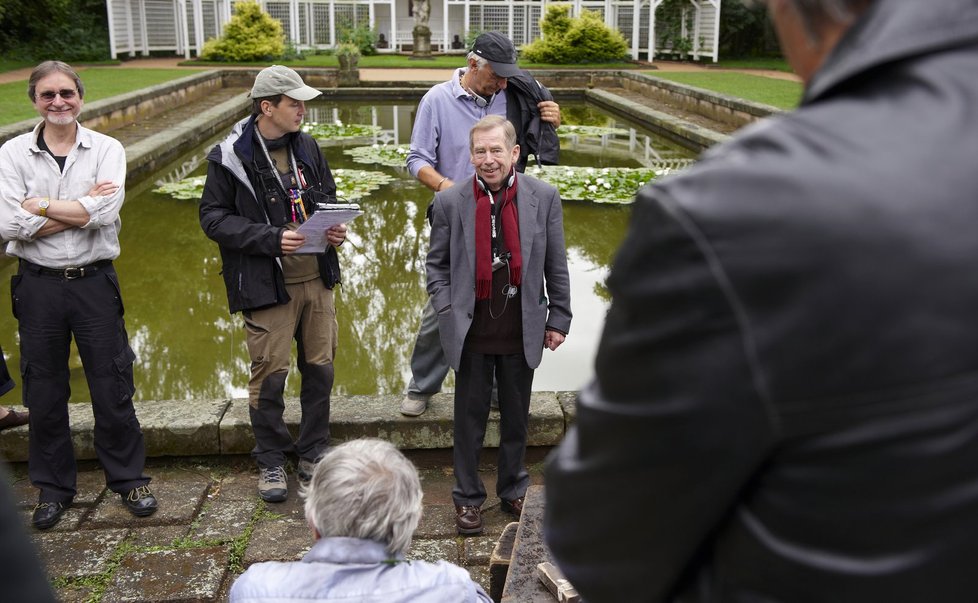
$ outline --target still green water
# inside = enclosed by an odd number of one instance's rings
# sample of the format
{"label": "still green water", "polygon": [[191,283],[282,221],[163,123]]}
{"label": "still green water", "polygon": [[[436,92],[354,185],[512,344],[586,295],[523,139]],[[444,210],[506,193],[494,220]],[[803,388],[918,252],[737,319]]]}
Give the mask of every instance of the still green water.
{"label": "still green water", "polygon": [[[218,247],[200,231],[196,202],[176,200],[152,191],[158,183],[206,173],[203,159],[215,141],[211,141],[145,181],[127,184],[127,199],[122,211],[121,256],[116,260],[126,311],[126,324],[137,359],[135,374],[138,400],[245,398],[249,367],[240,315],[228,315]],[[333,102],[310,106],[305,120],[377,124],[385,130],[376,139],[324,144],[324,152],[331,167],[384,171],[398,178],[359,202],[365,214],[351,223],[348,241],[339,251],[344,280],[335,297],[340,330],[333,391],[346,394],[395,394],[403,392],[410,377],[409,358],[425,301],[424,266],[428,235],[424,213],[432,195],[403,169],[353,163],[341,150],[375,142],[408,143],[415,104]],[[604,284],[611,260],[626,231],[629,208],[566,200],[563,209],[572,291],[573,326],[565,343],[555,352],[546,351],[534,378],[534,390],[574,390],[588,382],[609,299]],[[564,123],[624,127],[630,133],[583,141],[564,141],[560,160],[565,165],[640,167],[654,157],[673,158],[692,157],[692,153],[583,104],[568,103],[563,107]],[[3,402],[20,401],[17,325],[8,306],[0,314],[0,341],[18,386]],[[76,402],[90,400],[80,360],[73,348],[71,363],[71,400]],[[0,259],[0,273],[6,280],[17,271],[14,260]],[[298,396],[299,378],[294,370],[287,384],[287,395]]]}

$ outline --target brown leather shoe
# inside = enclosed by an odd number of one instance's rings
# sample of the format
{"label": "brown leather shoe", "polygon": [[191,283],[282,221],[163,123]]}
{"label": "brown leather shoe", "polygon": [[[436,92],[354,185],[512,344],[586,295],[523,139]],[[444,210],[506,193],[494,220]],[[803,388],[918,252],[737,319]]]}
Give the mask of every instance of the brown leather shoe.
{"label": "brown leather shoe", "polygon": [[21,426],[27,424],[29,420],[29,412],[17,412],[11,408],[7,408],[8,412],[0,421],[0,431],[10,428]]}
{"label": "brown leather shoe", "polygon": [[522,513],[525,497],[521,497],[511,500],[501,499],[500,507],[502,511],[513,515],[517,518],[520,518]]}
{"label": "brown leather shoe", "polygon": [[483,532],[483,526],[480,507],[474,506],[460,506],[456,505],[456,522],[459,534],[477,534]]}

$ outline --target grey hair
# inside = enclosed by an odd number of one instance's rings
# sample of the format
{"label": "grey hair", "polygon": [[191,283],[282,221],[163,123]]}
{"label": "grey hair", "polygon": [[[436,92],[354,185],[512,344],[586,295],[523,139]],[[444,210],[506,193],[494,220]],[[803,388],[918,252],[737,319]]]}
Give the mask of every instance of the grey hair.
{"label": "grey hair", "polygon": [[517,143],[517,137],[514,125],[504,117],[496,114],[492,114],[481,119],[471,128],[469,136],[470,151],[474,150],[474,137],[477,132],[491,130],[501,126],[503,130],[507,151],[513,149]]}
{"label": "grey hair", "polygon": [[467,55],[467,60],[475,60],[476,64],[475,70],[480,70],[488,64],[488,60],[471,50]]}
{"label": "grey hair", "polygon": [[48,60],[37,65],[33,70],[29,78],[28,87],[28,97],[33,103],[36,99],[36,87],[38,82],[42,79],[54,73],[62,73],[68,76],[73,80],[78,92],[80,98],[84,98],[84,86],[80,78],[74,70],[67,64],[61,61],[52,60]]}
{"label": "grey hair", "polygon": [[316,465],[309,484],[301,488],[300,493],[305,500],[304,508],[307,521],[324,537],[349,537],[371,540],[384,544],[391,555],[398,557],[406,555],[421,517],[423,493],[416,468],[397,448],[388,442],[376,439],[358,439],[330,448]]}

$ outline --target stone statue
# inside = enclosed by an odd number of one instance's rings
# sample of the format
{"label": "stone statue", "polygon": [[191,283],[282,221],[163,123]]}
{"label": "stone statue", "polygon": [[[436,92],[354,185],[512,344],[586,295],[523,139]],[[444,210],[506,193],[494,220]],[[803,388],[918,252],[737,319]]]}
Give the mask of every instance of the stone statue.
{"label": "stone statue", "polygon": [[430,4],[429,0],[413,0],[412,4],[415,22],[413,30],[413,39],[414,41],[412,58],[428,59],[432,58],[431,47],[431,31],[428,25],[430,10]]}
{"label": "stone statue", "polygon": [[416,26],[418,25],[427,26],[429,20],[430,10],[430,4],[429,0],[413,0],[413,10]]}

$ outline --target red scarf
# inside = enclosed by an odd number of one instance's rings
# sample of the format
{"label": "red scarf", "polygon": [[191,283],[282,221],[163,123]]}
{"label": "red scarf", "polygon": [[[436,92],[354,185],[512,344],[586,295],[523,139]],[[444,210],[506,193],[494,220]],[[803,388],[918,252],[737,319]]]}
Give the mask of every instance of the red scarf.
{"label": "red scarf", "polygon": [[[491,204],[489,194],[478,184],[477,175],[473,179],[473,186],[476,202],[476,230],[475,234],[476,252],[475,264],[476,268],[476,299],[487,299],[491,298],[492,274],[491,222]],[[498,219],[501,224],[497,224],[497,230],[501,226],[502,233],[511,256],[509,263],[510,284],[517,286],[521,283],[521,255],[517,208],[514,201],[516,196],[518,180],[514,175],[513,184],[504,190]],[[494,195],[498,203],[498,195]]]}

